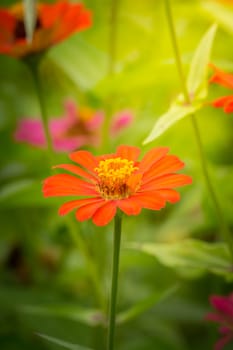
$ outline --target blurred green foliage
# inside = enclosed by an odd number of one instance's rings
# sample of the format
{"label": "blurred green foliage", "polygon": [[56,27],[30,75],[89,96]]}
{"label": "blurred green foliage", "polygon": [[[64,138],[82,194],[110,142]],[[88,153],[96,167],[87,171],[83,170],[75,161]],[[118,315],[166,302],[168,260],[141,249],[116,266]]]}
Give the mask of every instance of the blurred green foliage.
{"label": "blurred green foliage", "polygon": [[[50,49],[43,62],[43,85],[48,113],[51,117],[62,115],[63,100],[68,97],[93,108],[108,109],[110,99],[112,112],[130,108],[135,114],[135,122],[118,137],[106,140],[104,152],[109,153],[120,143],[140,146],[144,152],[154,146],[165,145],[187,163],[184,171],[193,177],[193,185],[181,190],[181,201],[173,206],[169,205],[161,212],[143,212],[140,217],[129,217],[124,220],[119,286],[119,320],[126,310],[134,310],[135,316],[118,323],[116,349],[127,350],[198,350],[211,349],[217,337],[216,330],[203,319],[210,307],[207,299],[212,294],[226,294],[232,291],[232,274],[226,246],[221,240],[217,218],[203,180],[196,144],[189,117],[182,119],[152,143],[142,146],[142,142],[148,135],[157,119],[168,110],[171,103],[181,90],[165,16],[163,0],[121,1],[117,26],[115,74],[111,77],[108,73],[109,60],[110,0],[85,0],[86,6],[93,11],[93,27],[71,37],[64,42]],[[60,349],[59,345],[39,337],[36,333],[42,333],[69,343],[78,344],[98,350],[103,350],[105,345],[105,317],[102,313],[94,292],[90,272],[89,259],[95,265],[104,299],[108,297],[112,239],[112,225],[102,228],[96,228],[90,223],[76,223],[71,213],[69,221],[56,215],[60,199],[43,199],[41,191],[41,181],[50,174],[46,152],[23,144],[16,144],[12,136],[18,120],[23,117],[39,117],[40,111],[30,75],[25,66],[20,61],[0,55],[0,90],[0,220],[1,224],[0,261],[1,284],[0,293],[0,348],[5,350],[50,349]],[[196,48],[205,32],[213,23],[218,22],[218,28],[213,46],[212,62],[229,71],[233,70],[232,50],[231,45],[233,30],[233,8],[220,1],[190,1],[172,0],[176,28],[185,71],[187,73]],[[203,108],[196,113],[209,165],[210,173],[229,227],[233,231],[232,205],[233,191],[233,125],[232,116],[225,115],[222,110],[215,110],[207,103],[215,97],[226,94],[224,88],[212,85]],[[53,164],[68,162],[67,154],[57,154]],[[194,247],[188,255],[184,238],[193,238]],[[71,238],[76,235],[82,237],[86,250]],[[143,246],[154,250],[154,256],[143,253]],[[13,4],[14,0],[2,0],[1,6]],[[199,263],[203,273],[191,272]],[[132,242],[140,247],[136,250],[128,249]],[[104,150],[89,148],[96,154]]]}

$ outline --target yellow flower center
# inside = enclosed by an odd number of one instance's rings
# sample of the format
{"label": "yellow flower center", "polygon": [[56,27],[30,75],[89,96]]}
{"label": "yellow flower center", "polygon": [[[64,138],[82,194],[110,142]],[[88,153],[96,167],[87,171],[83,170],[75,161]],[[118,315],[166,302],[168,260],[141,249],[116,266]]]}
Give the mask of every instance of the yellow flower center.
{"label": "yellow flower center", "polygon": [[130,177],[138,168],[134,166],[134,162],[127,159],[123,159],[121,157],[113,158],[99,161],[99,166],[95,170],[98,175],[99,181],[97,185],[97,190],[100,192],[101,196],[107,200],[112,199],[120,199],[127,198],[131,193],[131,189],[128,183]]}
{"label": "yellow flower center", "polygon": [[79,108],[78,113],[80,119],[85,122],[91,120],[93,118],[95,111],[95,110],[87,106],[84,106]]}

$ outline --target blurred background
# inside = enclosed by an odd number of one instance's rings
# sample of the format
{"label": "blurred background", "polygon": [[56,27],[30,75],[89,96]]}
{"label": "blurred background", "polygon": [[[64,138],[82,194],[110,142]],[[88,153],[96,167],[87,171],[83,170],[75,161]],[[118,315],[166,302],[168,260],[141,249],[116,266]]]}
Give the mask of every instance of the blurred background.
{"label": "blurred background", "polygon": [[[148,135],[158,117],[167,111],[170,104],[181,90],[165,15],[164,2],[151,0],[137,1],[129,0],[119,1],[116,27],[114,73],[110,75],[111,29],[112,23],[110,14],[112,3],[108,0],[85,0],[85,6],[93,12],[93,25],[89,29],[73,35],[58,45],[52,47],[43,59],[41,70],[44,96],[49,117],[54,118],[64,116],[64,104],[66,100],[74,101],[78,108],[89,108],[114,115],[122,111],[129,111],[133,117],[129,124],[100,145],[86,144],[82,147],[96,154],[113,152],[118,144],[136,145],[142,148],[142,153],[156,146],[169,146],[171,154],[176,154],[186,163],[185,172],[193,177],[193,184],[181,190],[181,201],[173,206],[169,205],[161,212],[144,211],[139,217],[127,217],[124,222],[120,272],[119,303],[119,326],[117,330],[116,350],[178,350],[211,349],[218,336],[216,327],[203,319],[210,308],[208,299],[211,294],[226,294],[232,291],[232,273],[213,268],[215,260],[209,259],[205,269],[187,254],[185,263],[179,264],[168,248],[170,243],[177,243],[183,257],[186,248],[181,244],[185,238],[199,239],[209,243],[220,241],[219,227],[215,212],[206,190],[200,166],[197,147],[189,117],[183,119],[150,144],[142,147],[142,142]],[[73,214],[69,214],[69,219],[58,216],[57,209],[62,201],[58,199],[44,199],[41,190],[42,180],[51,174],[50,164],[46,150],[15,140],[14,134],[22,118],[40,118],[40,108],[30,73],[20,60],[0,55],[0,221],[1,225],[0,248],[0,271],[1,275],[0,302],[0,346],[2,350],[59,349],[60,345],[39,337],[37,333],[46,334],[69,343],[76,343],[99,350],[104,350],[105,320],[100,310],[102,306],[94,287],[99,288],[105,308],[108,294],[112,245],[112,223],[104,228],[97,228],[91,222],[81,223],[76,222]],[[233,28],[233,4],[229,1],[189,1],[173,0],[172,4],[177,34],[185,72],[187,73],[194,52],[201,38],[213,23],[218,23],[211,61],[226,71],[233,72],[232,42]],[[211,175],[229,227],[233,229],[232,203],[233,193],[233,117],[208,105],[215,97],[230,93],[218,85],[211,85],[205,105],[197,114],[198,120]],[[132,242],[148,242],[161,244],[161,258],[130,248]],[[52,164],[68,163],[68,152],[56,152]],[[13,0],[1,0],[1,7],[15,4]],[[93,265],[98,282],[93,287]],[[140,306],[131,313],[126,311],[135,305]]]}

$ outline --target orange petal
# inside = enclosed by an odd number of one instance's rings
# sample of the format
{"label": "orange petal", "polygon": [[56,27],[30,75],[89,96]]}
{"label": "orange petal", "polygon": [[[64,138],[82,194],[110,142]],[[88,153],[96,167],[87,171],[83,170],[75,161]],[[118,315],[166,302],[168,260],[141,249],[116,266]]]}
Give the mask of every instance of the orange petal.
{"label": "orange petal", "polygon": [[86,199],[82,199],[70,201],[63,204],[59,209],[59,215],[65,215],[74,209],[78,208],[82,206],[86,206],[88,204],[93,204],[94,202],[96,203],[99,201],[104,201],[100,198],[98,199],[96,198],[84,198]]}
{"label": "orange petal", "polygon": [[211,103],[212,105],[213,106],[217,108],[225,107],[223,106],[228,103],[229,99],[231,101],[233,97],[233,96],[224,96],[222,97],[221,97],[215,100]]}
{"label": "orange petal", "polygon": [[86,10],[82,4],[78,3],[77,4],[73,4],[69,6],[69,8],[63,16],[62,19],[66,27],[69,32],[72,32],[83,29],[91,25],[91,15],[90,11]]}
{"label": "orange petal", "polygon": [[65,0],[66,1],[61,0],[53,4],[41,4],[41,6],[39,16],[41,21],[44,28],[50,28],[56,23],[60,22],[61,19],[67,11],[69,9],[69,5],[67,1]]}
{"label": "orange petal", "polygon": [[184,167],[184,163],[177,157],[173,155],[167,155],[154,164],[143,176],[143,183],[145,183],[156,177],[159,177],[165,174],[173,173],[174,172],[183,168]]}
{"label": "orange petal", "polygon": [[69,9],[65,12],[60,20],[60,25],[56,27],[56,31],[53,32],[53,39],[56,43],[66,38],[72,34],[83,29],[89,28],[92,23],[91,16],[91,12],[84,9],[84,7],[80,4],[72,4]]}
{"label": "orange petal", "polygon": [[214,74],[210,79],[209,82],[212,83],[212,82],[217,83],[228,88],[233,89],[233,75],[231,74],[226,73],[211,63],[210,62],[209,66],[214,69],[215,73]]}
{"label": "orange petal", "polygon": [[166,155],[169,150],[169,148],[165,147],[158,147],[160,148],[156,148],[152,149],[145,154],[142,160],[139,165],[139,171],[145,172],[159,160]]}
{"label": "orange petal", "polygon": [[9,11],[2,9],[0,9],[0,27],[1,25],[0,34],[0,40],[3,44],[6,39],[9,43],[9,39],[12,38],[13,38],[13,33],[16,21],[14,17],[11,15]]}
{"label": "orange petal", "polygon": [[159,190],[159,192],[160,196],[164,198],[167,201],[171,203],[175,203],[180,200],[180,194],[176,191],[172,189],[161,189],[163,190]]}
{"label": "orange petal", "polygon": [[142,185],[140,189],[140,192],[147,191],[152,191],[162,189],[167,189],[175,187],[177,187],[192,183],[192,179],[190,176],[181,174],[168,174],[154,179],[151,181]]}
{"label": "orange petal", "polygon": [[54,196],[67,196],[71,195],[82,196],[90,196],[90,195],[94,196],[98,195],[96,191],[94,190],[94,186],[80,179],[75,177],[68,174],[58,174],[50,177],[45,180],[43,184],[43,193],[45,197]]}
{"label": "orange petal", "polygon": [[82,222],[83,221],[90,219],[100,207],[104,206],[106,202],[105,200],[101,198],[100,200],[94,200],[88,204],[80,207],[76,212],[76,218],[77,220]]}
{"label": "orange petal", "polygon": [[230,97],[232,98],[229,98],[224,106],[224,112],[227,113],[232,113],[233,111],[233,96]]}
{"label": "orange petal", "polygon": [[96,159],[90,152],[83,150],[75,152],[74,152],[69,155],[70,157],[70,159],[79,164],[88,170],[93,173],[95,168],[98,166],[98,163]]}
{"label": "orange petal", "polygon": [[[92,12],[88,10],[84,9],[84,7],[83,6],[81,14],[78,17],[78,23],[76,20],[76,30],[81,30],[87,28],[91,26],[93,21],[92,20]],[[77,4],[76,5],[77,7]]]}
{"label": "orange petal", "polygon": [[141,203],[139,203],[133,198],[127,198],[125,199],[124,199],[117,201],[117,207],[119,207],[125,214],[130,215],[136,215],[140,214],[142,207]]}
{"label": "orange petal", "polygon": [[141,182],[142,176],[142,174],[138,173],[134,174],[132,174],[127,181],[127,185],[130,189],[131,192],[134,193],[138,187]]}
{"label": "orange petal", "polygon": [[161,195],[160,197],[159,191],[147,191],[149,192],[138,193],[130,198],[135,201],[135,205],[139,205],[144,208],[155,210],[159,210],[164,207],[166,202],[164,198]]}
{"label": "orange petal", "polygon": [[71,164],[60,164],[62,165],[53,166],[53,169],[60,168],[74,173],[75,174],[91,181],[96,181],[96,178],[92,175],[79,167],[75,165]]}
{"label": "orange petal", "polygon": [[52,38],[50,38],[53,43],[58,42],[64,39],[73,33],[89,27],[92,23],[91,12],[85,9],[84,5],[80,3],[72,4],[66,1],[60,1],[55,2],[55,4],[47,4],[41,5],[40,18],[43,28],[47,29],[51,29]]}
{"label": "orange petal", "polygon": [[98,226],[104,226],[106,225],[112,220],[116,213],[116,202],[114,201],[108,201],[108,202],[97,210],[93,216],[93,223],[97,225]]}
{"label": "orange petal", "polygon": [[120,145],[117,149],[116,155],[124,159],[133,160],[131,161],[136,161],[140,153],[140,149],[137,147],[132,146]]}

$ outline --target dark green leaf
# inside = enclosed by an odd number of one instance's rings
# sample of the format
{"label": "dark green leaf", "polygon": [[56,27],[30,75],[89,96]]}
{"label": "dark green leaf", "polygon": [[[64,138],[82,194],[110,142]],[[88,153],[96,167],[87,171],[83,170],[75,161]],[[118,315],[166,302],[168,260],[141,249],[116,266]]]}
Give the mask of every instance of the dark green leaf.
{"label": "dark green leaf", "polygon": [[58,345],[61,347],[72,350],[93,350],[93,349],[82,346],[77,344],[73,344],[60,339],[43,334],[39,333],[37,333],[38,336],[48,341]]}
{"label": "dark green leaf", "polygon": [[178,287],[179,286],[175,285],[161,292],[156,291],[156,293],[155,293],[144,300],[140,302],[128,310],[125,311],[119,314],[117,318],[117,322],[121,324],[129,321],[137,317],[141,314],[145,312],[156,304],[166,299],[170,296],[177,291]]}
{"label": "dark green leaf", "polygon": [[83,308],[75,306],[65,305],[47,305],[41,306],[29,305],[25,305],[21,308],[24,313],[31,314],[49,316],[64,317],[76,321],[80,322],[89,326],[96,326],[105,322],[104,316],[99,310]]}

